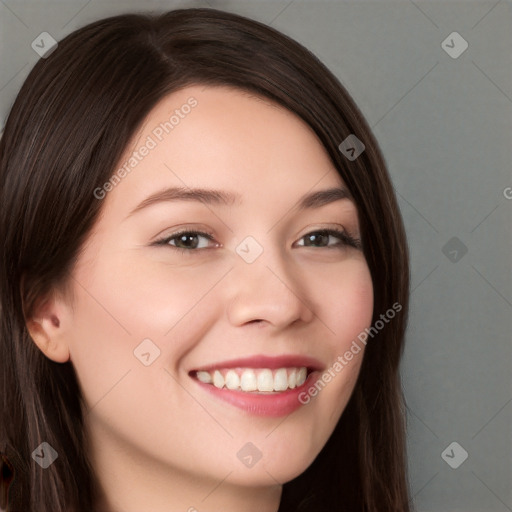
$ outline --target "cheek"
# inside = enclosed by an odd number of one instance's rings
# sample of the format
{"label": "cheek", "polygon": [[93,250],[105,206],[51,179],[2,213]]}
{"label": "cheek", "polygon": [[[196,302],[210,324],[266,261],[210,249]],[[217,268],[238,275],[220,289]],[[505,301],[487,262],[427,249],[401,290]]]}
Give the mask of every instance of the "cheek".
{"label": "cheek", "polygon": [[[119,263],[113,271],[108,270],[108,275],[104,277],[110,283],[108,288],[101,291],[105,301],[109,303],[112,310],[136,336],[146,337],[152,335],[159,337],[169,335],[183,322],[187,323],[188,319],[194,316],[203,307],[203,303],[209,300],[208,295],[229,268],[205,264],[204,265],[182,264],[178,266],[156,262],[146,262],[139,264]],[[98,274],[104,274],[105,270],[101,268]]]}
{"label": "cheek", "polygon": [[160,263],[150,264],[147,261],[137,265],[137,258],[119,257],[110,265],[106,261],[92,270],[77,276],[84,284],[85,290],[78,290],[79,294],[84,291],[81,307],[85,317],[97,319],[103,326],[113,324],[124,327],[118,333],[130,334],[133,340],[154,336],[160,338],[169,334],[190,316],[194,316],[195,310],[200,308],[205,296],[215,285],[226,271],[221,268],[208,266],[184,265],[177,267]]}
{"label": "cheek", "polygon": [[344,264],[343,269],[339,272],[330,271],[325,277],[317,282],[322,282],[322,289],[317,291],[319,310],[325,315],[321,319],[326,329],[327,341],[338,352],[347,348],[355,338],[371,324],[373,312],[373,286],[370,272],[365,260],[350,260]]}
{"label": "cheek", "polygon": [[324,315],[323,322],[326,327],[323,341],[327,359],[331,361],[323,375],[325,387],[319,386],[322,397],[317,406],[323,411],[318,416],[329,419],[325,426],[329,429],[333,428],[348,401],[353,390],[360,370],[366,346],[359,338],[371,325],[373,313],[373,286],[370,272],[365,260],[355,260],[345,263],[342,273],[336,274],[331,273],[329,284],[322,295],[322,305],[319,309]]}
{"label": "cheek", "polygon": [[77,269],[76,276],[73,338],[70,342],[71,358],[89,401],[93,403],[131,368],[138,370],[142,365],[135,357],[134,351],[146,339],[150,339],[156,348],[149,344],[150,350],[159,355],[155,366],[176,367],[190,344],[187,340],[200,338],[202,332],[208,328],[208,293],[227,271],[221,268],[209,269],[207,265],[203,267],[182,266],[178,269],[166,268],[159,265],[134,265],[127,259],[118,259],[112,265],[105,256],[97,265]]}

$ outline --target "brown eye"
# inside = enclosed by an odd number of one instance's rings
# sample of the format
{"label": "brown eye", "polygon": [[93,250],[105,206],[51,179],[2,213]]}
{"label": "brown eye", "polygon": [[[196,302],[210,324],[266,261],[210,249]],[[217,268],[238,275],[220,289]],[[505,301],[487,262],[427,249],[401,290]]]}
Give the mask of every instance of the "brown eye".
{"label": "brown eye", "polygon": [[[300,239],[305,241],[301,246],[309,247],[330,248],[337,248],[345,246],[351,246],[355,248],[360,248],[361,244],[359,239],[353,237],[344,231],[332,229],[322,229],[324,230],[313,231]],[[342,241],[334,244],[329,244],[329,239],[336,238]]]}
{"label": "brown eye", "polygon": [[201,243],[199,239],[203,238],[212,241],[214,240],[213,235],[209,233],[198,231],[192,231],[184,231],[178,232],[157,241],[153,244],[160,246],[170,246],[171,248],[186,252],[194,252],[194,250],[208,248],[208,243],[204,244],[200,247]]}

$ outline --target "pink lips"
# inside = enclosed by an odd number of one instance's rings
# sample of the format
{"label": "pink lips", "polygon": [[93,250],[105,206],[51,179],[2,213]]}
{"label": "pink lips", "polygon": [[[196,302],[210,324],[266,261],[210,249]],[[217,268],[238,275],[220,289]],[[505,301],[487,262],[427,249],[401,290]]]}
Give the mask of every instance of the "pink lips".
{"label": "pink lips", "polygon": [[[198,368],[190,373],[197,385],[215,397],[243,410],[253,415],[272,417],[281,417],[292,413],[304,404],[299,400],[299,395],[315,383],[321,374],[322,365],[316,359],[299,355],[269,356],[260,355],[256,356],[225,361]],[[195,378],[195,372],[200,370],[211,371],[215,369],[240,368],[264,368],[275,369],[284,367],[308,367],[308,376],[306,380],[301,386],[281,392],[270,394],[262,394],[245,392],[237,390],[220,389],[210,384],[204,383]]]}

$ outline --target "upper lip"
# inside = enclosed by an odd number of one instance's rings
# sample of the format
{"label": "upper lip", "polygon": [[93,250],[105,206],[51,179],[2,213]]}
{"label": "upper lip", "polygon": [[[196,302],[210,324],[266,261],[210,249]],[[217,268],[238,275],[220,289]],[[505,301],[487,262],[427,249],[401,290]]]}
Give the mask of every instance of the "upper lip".
{"label": "upper lip", "polygon": [[262,368],[277,369],[287,367],[305,367],[309,370],[313,371],[322,369],[323,365],[317,360],[311,357],[297,354],[290,354],[288,355],[271,356],[263,355],[257,355],[249,357],[228,360],[218,362],[197,368],[193,371],[209,371],[217,369],[224,369],[240,367],[245,368]]}

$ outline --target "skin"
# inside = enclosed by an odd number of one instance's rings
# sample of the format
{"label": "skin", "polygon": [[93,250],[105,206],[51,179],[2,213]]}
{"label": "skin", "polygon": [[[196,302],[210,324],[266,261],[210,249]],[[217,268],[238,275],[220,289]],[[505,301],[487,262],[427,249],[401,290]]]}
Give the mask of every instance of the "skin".
{"label": "skin", "polygon": [[[97,509],[113,512],[236,511],[277,511],[283,484],[299,475],[309,466],[329,438],[352,393],[362,361],[364,349],[308,403],[285,418],[258,417],[210,396],[194,382],[187,372],[215,362],[255,355],[299,354],[313,356],[328,369],[372,321],[373,293],[371,276],[362,250],[341,243],[335,236],[307,247],[304,236],[324,228],[346,229],[353,237],[360,237],[358,213],[352,200],[340,200],[298,212],[295,206],[305,193],[344,184],[323,147],[309,126],[292,113],[266,100],[232,88],[191,86],[165,97],[152,111],[128,148],[120,164],[141,146],[154,129],[192,96],[199,102],[103,200],[103,210],[82,251],[68,283],[71,294],[55,292],[28,323],[33,340],[46,355],[57,362],[72,361],[87,405],[86,422],[90,443],[88,452],[104,492]],[[159,202],[128,215],[146,197],[169,186],[213,188],[237,192],[242,200],[229,205],[185,201]],[[179,237],[166,245],[154,246],[153,242],[182,228],[212,231],[214,242],[200,236],[195,239],[200,248],[178,252]],[[146,367],[134,355],[134,350],[147,337],[160,349],[160,357]],[[250,265],[234,249],[249,235],[263,247],[263,253]],[[239,461],[236,453],[249,441],[263,454],[261,460],[250,469]]]}

